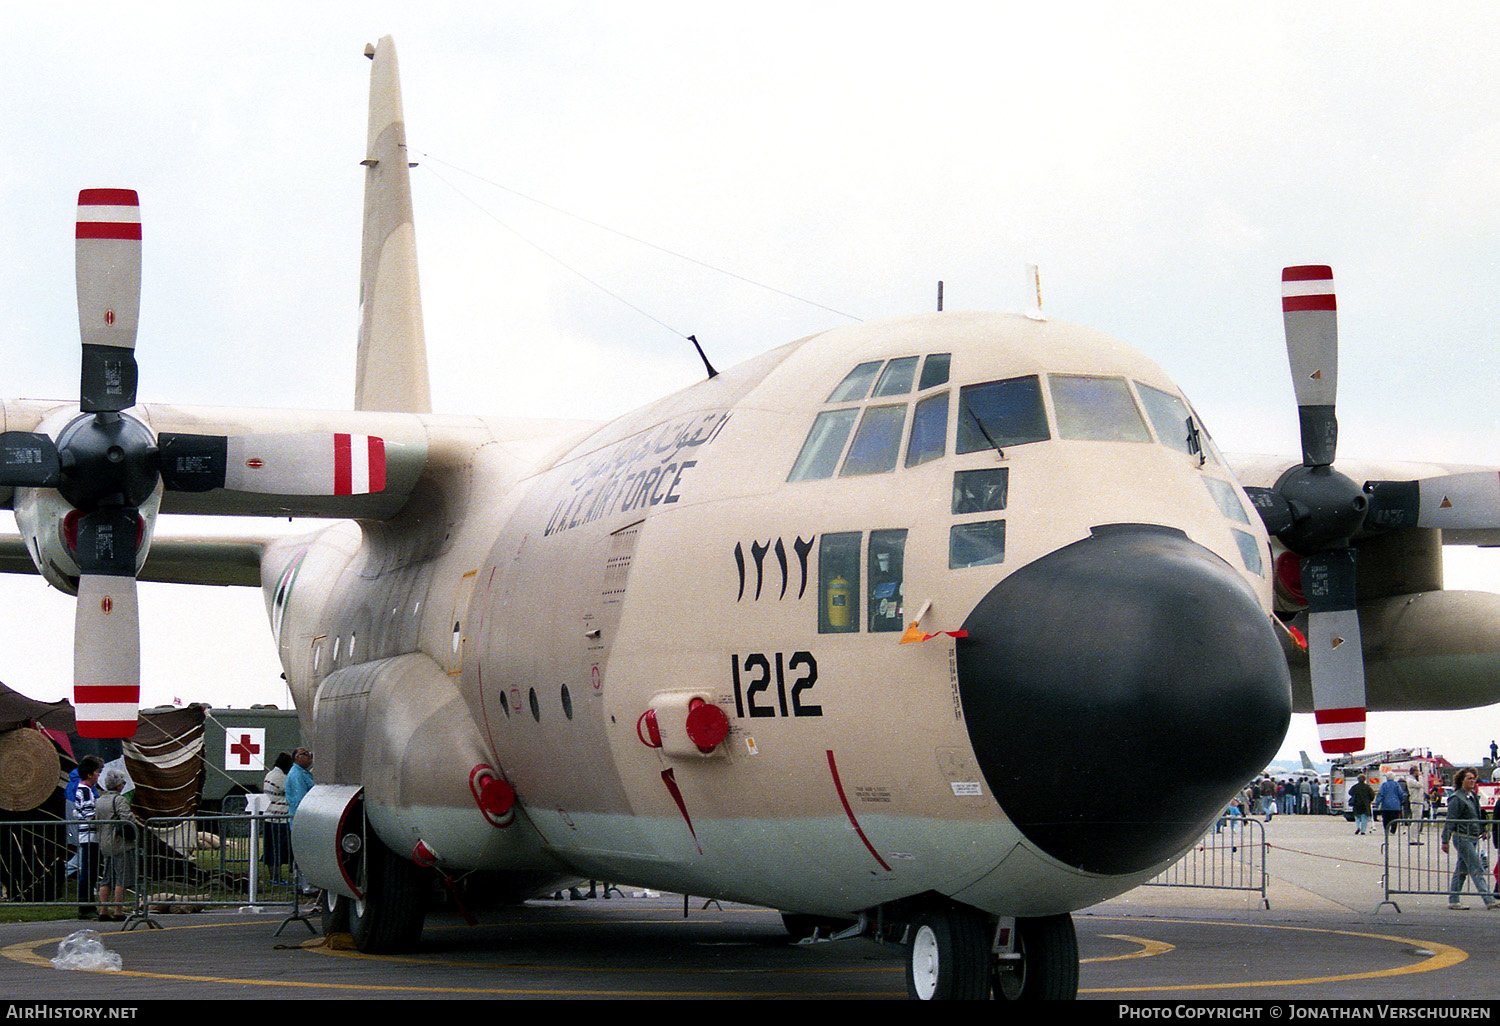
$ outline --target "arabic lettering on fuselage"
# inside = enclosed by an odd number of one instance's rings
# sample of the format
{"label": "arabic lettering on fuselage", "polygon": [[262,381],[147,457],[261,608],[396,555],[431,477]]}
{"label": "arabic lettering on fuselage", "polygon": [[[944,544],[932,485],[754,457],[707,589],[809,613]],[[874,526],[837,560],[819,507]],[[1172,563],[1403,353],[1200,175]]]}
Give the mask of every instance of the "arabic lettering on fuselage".
{"label": "arabic lettering on fuselage", "polygon": [[697,454],[717,438],[730,416],[727,411],[700,415],[669,422],[621,441],[575,463],[571,474],[557,489],[543,536],[550,536],[613,514],[637,511],[678,503],[685,474],[698,465]]}

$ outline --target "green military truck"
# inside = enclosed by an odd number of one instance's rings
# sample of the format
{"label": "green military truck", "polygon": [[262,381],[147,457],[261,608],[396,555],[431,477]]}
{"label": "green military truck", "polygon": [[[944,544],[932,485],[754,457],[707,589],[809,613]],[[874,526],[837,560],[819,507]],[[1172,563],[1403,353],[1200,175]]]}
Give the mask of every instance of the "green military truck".
{"label": "green military truck", "polygon": [[[302,742],[300,723],[296,711],[268,706],[257,706],[246,709],[204,707],[202,754],[203,785],[198,807],[200,812],[243,811],[243,802],[232,800],[247,793],[259,793],[265,776],[280,752],[292,753]],[[164,761],[181,763],[181,750],[176,756],[164,753]],[[225,798],[231,799],[226,807]]]}

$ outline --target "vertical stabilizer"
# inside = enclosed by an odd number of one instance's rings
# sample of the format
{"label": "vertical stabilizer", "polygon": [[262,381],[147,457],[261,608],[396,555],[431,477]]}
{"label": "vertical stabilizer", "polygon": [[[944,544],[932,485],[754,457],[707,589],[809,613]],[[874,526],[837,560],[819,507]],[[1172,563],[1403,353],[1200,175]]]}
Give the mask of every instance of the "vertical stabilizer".
{"label": "vertical stabilizer", "polygon": [[395,49],[389,36],[365,52],[372,60],[367,151],[360,292],[361,313],[355,403],[358,410],[426,413],[431,406],[417,266],[409,174],[409,163]]}

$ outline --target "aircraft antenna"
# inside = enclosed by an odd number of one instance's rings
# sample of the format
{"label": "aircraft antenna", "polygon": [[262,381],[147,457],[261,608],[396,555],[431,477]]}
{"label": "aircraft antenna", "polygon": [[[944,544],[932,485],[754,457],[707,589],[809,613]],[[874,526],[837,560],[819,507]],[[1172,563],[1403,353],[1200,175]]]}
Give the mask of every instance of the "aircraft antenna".
{"label": "aircraft antenna", "polygon": [[938,312],[942,312],[944,308],[944,282],[940,279],[937,284],[937,308]]}
{"label": "aircraft antenna", "polygon": [[709,379],[716,377],[718,373],[706,356],[702,347],[697,340],[695,335],[688,335],[687,338],[692,343],[704,365]]}
{"label": "aircraft antenna", "polygon": [[1034,320],[1045,320],[1042,310],[1042,299],[1040,286],[1039,267],[1035,264],[1026,264],[1028,291],[1031,295],[1033,304],[1025,315]]}

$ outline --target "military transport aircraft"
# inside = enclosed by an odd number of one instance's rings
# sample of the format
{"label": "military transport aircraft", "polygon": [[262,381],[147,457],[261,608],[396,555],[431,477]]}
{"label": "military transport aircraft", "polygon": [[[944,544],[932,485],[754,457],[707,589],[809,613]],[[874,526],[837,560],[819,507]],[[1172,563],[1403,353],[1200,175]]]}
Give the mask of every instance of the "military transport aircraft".
{"label": "military transport aircraft", "polygon": [[[1278,749],[1294,705],[1290,662],[1309,665],[1319,708],[1361,708],[1351,546],[1361,553],[1360,590],[1438,605],[1431,621],[1446,629],[1427,486],[1379,486],[1362,525],[1345,508],[1365,493],[1331,471],[1331,391],[1305,397],[1306,469],[1257,464],[1253,504],[1186,398],[1157,365],[1107,335],[1038,316],[950,312],[863,323],[795,341],[605,425],[431,414],[395,49],[384,39],[372,56],[356,412],[318,412],[138,404],[134,345],[140,283],[141,207],[130,190],[84,190],[76,223],[83,368],[79,402],[5,402],[0,487],[20,526],[3,567],[25,558],[54,585],[77,596],[75,696],[84,733],[129,734],[139,693],[136,579],[262,586],[285,674],[318,759],[318,780],[293,823],[296,857],[364,951],[396,951],[418,942],[428,894],[439,880],[519,897],[588,876],[785,909],[788,925],[906,943],[913,996],[1072,997],[1079,953],[1070,913],[1130,889],[1172,863]],[[335,518],[308,537],[229,542],[153,537],[158,515],[177,513]],[[1394,652],[1365,654],[1376,696],[1416,680]],[[1332,365],[1291,303],[1292,355],[1313,351],[1327,387]],[[1360,606],[1368,639],[1400,631]],[[1441,659],[1440,636],[1407,648]],[[1308,655],[1295,642],[1296,616],[1307,618]],[[1327,671],[1322,638],[1344,636]],[[1366,566],[1365,532],[1384,529]]]}

